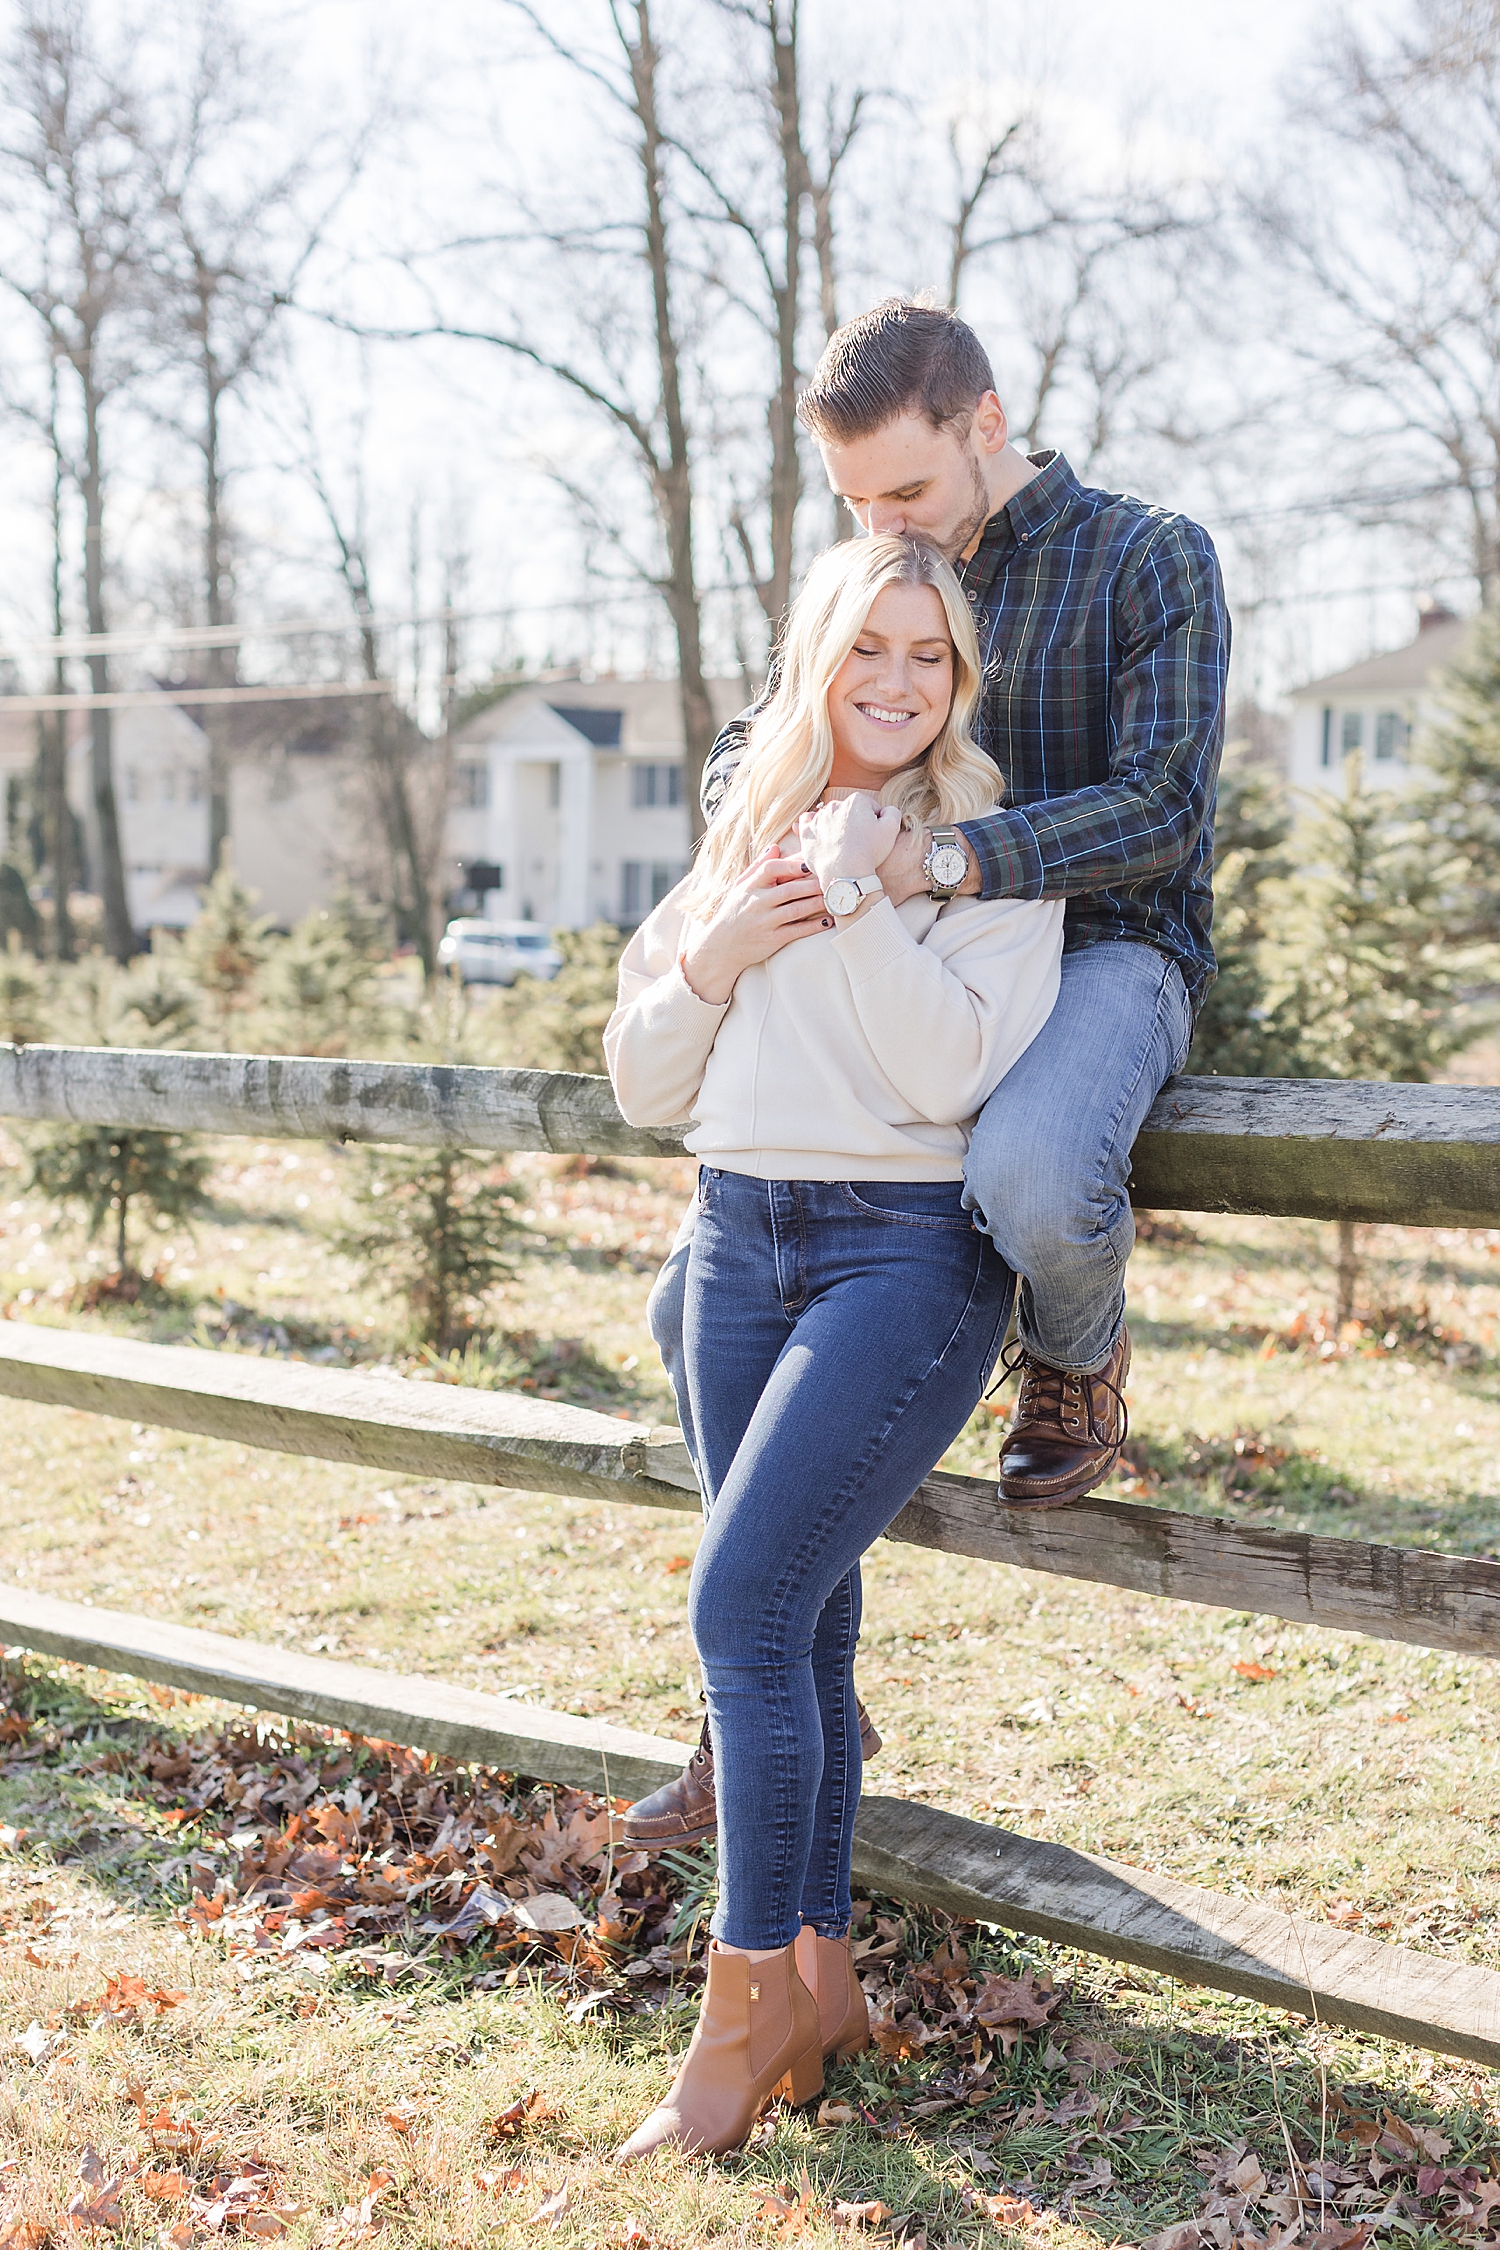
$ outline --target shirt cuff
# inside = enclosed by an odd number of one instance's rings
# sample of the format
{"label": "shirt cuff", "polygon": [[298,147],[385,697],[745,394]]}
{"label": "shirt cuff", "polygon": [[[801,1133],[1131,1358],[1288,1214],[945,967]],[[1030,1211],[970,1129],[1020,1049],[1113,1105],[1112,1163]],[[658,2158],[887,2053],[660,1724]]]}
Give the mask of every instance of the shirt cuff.
{"label": "shirt cuff", "polygon": [[959,824],[959,830],[975,855],[981,878],[980,897],[986,901],[1002,898],[1039,899],[1043,896],[1044,872],[1042,853],[1036,834],[1020,810],[1000,809],[977,820]]}
{"label": "shirt cuff", "polygon": [[682,1022],[712,1018],[716,1021],[723,1017],[731,1002],[713,1003],[705,1000],[692,989],[679,959],[667,974],[659,980],[656,995],[662,1015],[671,1020]]}
{"label": "shirt cuff", "polygon": [[834,943],[852,984],[858,984],[882,973],[912,950],[912,943],[889,898],[881,897],[867,913],[835,933]]}

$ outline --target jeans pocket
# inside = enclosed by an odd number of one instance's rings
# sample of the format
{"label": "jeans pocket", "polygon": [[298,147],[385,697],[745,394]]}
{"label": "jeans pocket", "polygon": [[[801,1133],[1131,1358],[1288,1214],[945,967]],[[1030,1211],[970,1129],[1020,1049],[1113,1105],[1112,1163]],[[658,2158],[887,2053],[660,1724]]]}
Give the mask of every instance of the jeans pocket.
{"label": "jeans pocket", "polygon": [[963,1181],[860,1181],[838,1183],[842,1198],[858,1218],[905,1226],[967,1233],[973,1231],[973,1214],[963,1206]]}

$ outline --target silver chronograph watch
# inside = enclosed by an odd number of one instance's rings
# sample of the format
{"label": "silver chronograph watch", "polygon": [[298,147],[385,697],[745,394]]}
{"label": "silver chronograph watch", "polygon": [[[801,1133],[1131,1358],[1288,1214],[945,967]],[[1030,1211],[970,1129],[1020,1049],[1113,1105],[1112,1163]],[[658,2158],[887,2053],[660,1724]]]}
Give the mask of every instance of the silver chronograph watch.
{"label": "silver chronograph watch", "polygon": [[968,874],[969,864],[967,852],[957,829],[949,825],[932,829],[930,842],[922,863],[923,874],[927,879],[929,895],[939,903],[947,903],[956,895]]}

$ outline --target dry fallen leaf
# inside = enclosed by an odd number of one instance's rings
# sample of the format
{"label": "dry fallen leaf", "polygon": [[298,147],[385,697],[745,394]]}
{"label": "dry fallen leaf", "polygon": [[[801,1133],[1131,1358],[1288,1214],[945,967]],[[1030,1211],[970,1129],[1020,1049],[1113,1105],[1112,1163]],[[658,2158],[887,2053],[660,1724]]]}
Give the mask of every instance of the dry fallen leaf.
{"label": "dry fallen leaf", "polygon": [[61,2042],[66,2034],[48,2032],[34,2019],[26,2032],[15,2036],[10,2044],[25,2051],[34,2066],[38,2066],[54,2045]]}
{"label": "dry fallen leaf", "polygon": [[566,2182],[545,2199],[531,2215],[527,2223],[533,2226],[546,2225],[549,2230],[555,2230],[570,2210],[570,2185]]}
{"label": "dry fallen leaf", "polygon": [[890,2207],[878,2200],[859,2202],[839,2200],[834,2202],[829,2213],[830,2223],[836,2228],[878,2227],[892,2216]]}
{"label": "dry fallen leaf", "polygon": [[1184,2221],[1175,2224],[1148,2238],[1141,2246],[1141,2250],[1195,2250],[1203,2239],[1204,2231],[1196,2221]]}
{"label": "dry fallen leaf", "polygon": [[146,2170],[137,2175],[137,2184],[148,2197],[164,2201],[174,2201],[184,2199],[190,2193],[190,2184],[182,2171],[175,2169],[165,2171]]}
{"label": "dry fallen leaf", "polygon": [[530,2175],[521,2167],[513,2167],[502,2171],[482,2172],[475,2175],[475,2182],[485,2193],[504,2194],[518,2192],[527,2185]]}
{"label": "dry fallen leaf", "polygon": [[51,2240],[51,2228],[42,2221],[26,2218],[15,2218],[0,2230],[0,2250],[46,2250]]}
{"label": "dry fallen leaf", "polygon": [[819,2128],[828,2129],[839,2128],[854,2123],[857,2113],[849,2103],[825,2100],[820,2103],[816,2117],[816,2123]]}
{"label": "dry fallen leaf", "polygon": [[487,2137],[493,2140],[514,2138],[525,2125],[535,2124],[558,2114],[539,2089],[533,2088],[520,2096],[485,2127]]}
{"label": "dry fallen leaf", "polygon": [[1248,1680],[1258,1682],[1269,1680],[1277,1677],[1276,1670],[1254,1661],[1240,1660],[1233,1665],[1233,1669],[1236,1674]]}

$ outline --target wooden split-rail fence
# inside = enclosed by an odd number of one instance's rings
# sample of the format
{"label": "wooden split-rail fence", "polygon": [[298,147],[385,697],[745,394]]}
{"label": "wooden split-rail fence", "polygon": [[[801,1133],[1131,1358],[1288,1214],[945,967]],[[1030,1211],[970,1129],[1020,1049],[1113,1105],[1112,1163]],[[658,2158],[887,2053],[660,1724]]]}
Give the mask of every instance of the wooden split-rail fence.
{"label": "wooden split-rail fence", "polygon": [[[1079,1947],[1337,2024],[1500,2065],[1500,1973],[1400,1948],[907,1800],[869,1795],[861,1804],[855,1874],[889,1894]],[[697,1512],[699,1489],[679,1434],[554,1402],[225,1352],[148,1343],[0,1322],[0,1393],[293,1454],[484,1485]],[[681,1130],[628,1127],[602,1078],[534,1071],[165,1052],[32,1047],[0,1050],[0,1116],[142,1128],[511,1151],[681,1156]],[[1500,1656],[1500,1562],[1236,1525],[1187,1513],[1096,1497],[1040,1519],[1006,1510],[992,1481],[933,1473],[887,1534],[926,1547],[1151,1594],[1488,1657]],[[1134,1148],[1132,1194],[1143,1207],[1481,1228],[1500,1225],[1500,1091],[1481,1088],[1180,1078],[1163,1089]],[[680,1767],[683,1743],[480,1694],[0,1586],[0,1640],[39,1652],[616,1796],[645,1793]]]}

